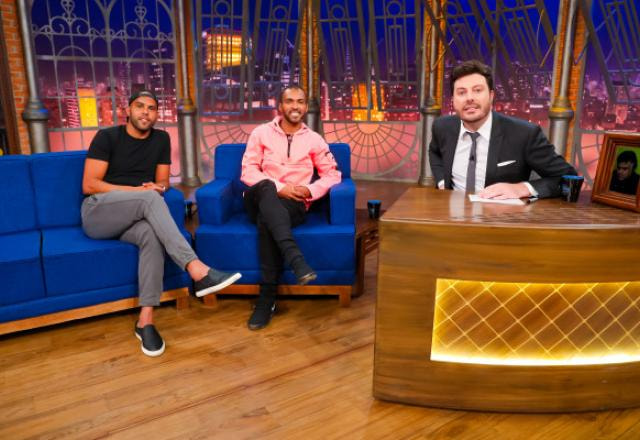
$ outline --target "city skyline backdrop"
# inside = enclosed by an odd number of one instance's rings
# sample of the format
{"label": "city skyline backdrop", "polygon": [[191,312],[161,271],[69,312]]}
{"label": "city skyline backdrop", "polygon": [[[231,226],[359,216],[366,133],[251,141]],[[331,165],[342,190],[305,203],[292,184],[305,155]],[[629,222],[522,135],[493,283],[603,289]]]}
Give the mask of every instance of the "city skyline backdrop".
{"label": "city skyline backdrop", "polygon": [[[175,34],[171,1],[136,0],[135,5],[121,0],[81,1],[34,0],[32,11],[32,28],[44,104],[50,113],[49,125],[52,150],[87,148],[96,129],[124,122],[127,99],[133,90],[148,86],[159,95],[160,107],[159,126],[171,132],[175,161],[179,160],[177,139]],[[320,2],[320,110],[327,141],[349,141],[354,153],[354,173],[366,176],[416,180],[417,176],[419,125],[419,83],[417,61],[421,35],[415,29],[426,15],[421,2],[375,1],[357,5],[356,1],[325,0]],[[258,2],[248,11],[242,11],[242,0],[194,2],[198,77],[189,79],[197,83],[202,149],[202,165],[205,178],[211,178],[213,151],[220,141],[243,141],[252,127],[273,117],[280,85],[301,81],[297,49],[299,38],[297,1],[274,0]],[[491,23],[486,20],[479,22],[468,1],[447,1],[447,39],[450,49],[445,57],[442,114],[451,113],[448,72],[459,60],[475,57],[495,66],[496,91],[495,110],[540,124],[547,130],[551,93],[553,37],[547,31],[556,29],[558,1],[545,1],[544,12],[531,7],[535,2],[506,2],[497,26],[505,48],[501,53],[482,39]],[[607,130],[636,130],[640,121],[640,73],[638,66],[637,30],[629,27],[637,17],[616,20],[618,30],[611,32],[611,1],[594,1],[591,16],[600,47],[589,44],[575,63],[585,62],[582,95],[576,113],[578,130],[574,144],[586,148],[572,159],[588,177],[593,174],[598,152],[598,133]],[[614,35],[627,36],[628,44],[619,44]],[[604,53],[605,73],[597,49]],[[174,163],[172,174],[179,174],[179,163]],[[488,2],[486,8],[495,11],[495,2]]]}

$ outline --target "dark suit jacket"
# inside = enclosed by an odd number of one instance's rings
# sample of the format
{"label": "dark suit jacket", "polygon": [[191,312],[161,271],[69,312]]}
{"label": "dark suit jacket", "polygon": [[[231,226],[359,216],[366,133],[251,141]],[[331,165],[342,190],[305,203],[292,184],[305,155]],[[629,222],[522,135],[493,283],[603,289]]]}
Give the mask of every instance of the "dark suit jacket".
{"label": "dark suit jacket", "polygon": [[618,180],[617,172],[614,168],[612,175],[609,190],[626,194],[631,194],[635,195],[637,191],[638,185],[640,181],[640,175],[636,174],[634,170],[633,174],[630,177],[624,180]]}
{"label": "dark suit jacket", "polygon": [[[576,170],[557,154],[539,126],[523,120],[493,112],[493,117],[486,172],[485,187],[499,182],[512,183],[528,181],[538,193],[540,198],[561,196],[560,180],[562,175],[570,174],[575,176]],[[452,178],[452,168],[461,125],[459,116],[444,116],[435,120],[432,127],[432,138],[429,148],[430,165],[436,184],[444,179],[445,188],[453,189]],[[539,179],[529,180],[533,169],[540,177]],[[516,161],[510,164],[500,167],[496,165],[509,161]]]}

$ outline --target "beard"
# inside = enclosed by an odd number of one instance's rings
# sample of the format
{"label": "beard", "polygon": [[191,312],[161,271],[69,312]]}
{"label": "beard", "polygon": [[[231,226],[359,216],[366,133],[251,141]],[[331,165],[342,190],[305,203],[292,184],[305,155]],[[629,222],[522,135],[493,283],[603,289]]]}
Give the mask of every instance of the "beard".
{"label": "beard", "polygon": [[283,113],[283,117],[286,121],[292,125],[296,125],[302,122],[302,119],[304,115],[302,112],[296,112],[300,115],[298,116],[293,118],[289,115],[293,112],[289,112],[287,113]]}
{"label": "beard", "polygon": [[484,114],[480,115],[480,114],[475,116],[469,117],[461,117],[461,120],[465,122],[469,122],[471,123],[476,122],[481,120],[487,116],[487,114]]}
{"label": "beard", "polygon": [[129,117],[130,121],[133,126],[139,131],[145,133],[149,131],[150,131],[154,124],[150,120],[146,126],[137,119]]}
{"label": "beard", "polygon": [[463,110],[459,114],[461,120],[470,123],[474,123],[482,120],[487,117],[491,110],[491,106],[483,106],[481,103],[480,105],[474,106],[474,110],[473,114],[469,114]]}

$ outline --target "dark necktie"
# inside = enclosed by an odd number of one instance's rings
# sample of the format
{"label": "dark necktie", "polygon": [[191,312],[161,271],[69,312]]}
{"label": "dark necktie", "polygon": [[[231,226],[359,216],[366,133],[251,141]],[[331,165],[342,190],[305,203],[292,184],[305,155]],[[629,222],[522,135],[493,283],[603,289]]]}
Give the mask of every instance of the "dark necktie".
{"label": "dark necktie", "polygon": [[476,159],[477,139],[480,134],[477,132],[471,132],[467,131],[466,133],[471,137],[472,141],[467,170],[466,181],[466,192],[473,193],[475,192],[475,183],[476,165],[477,157]]}

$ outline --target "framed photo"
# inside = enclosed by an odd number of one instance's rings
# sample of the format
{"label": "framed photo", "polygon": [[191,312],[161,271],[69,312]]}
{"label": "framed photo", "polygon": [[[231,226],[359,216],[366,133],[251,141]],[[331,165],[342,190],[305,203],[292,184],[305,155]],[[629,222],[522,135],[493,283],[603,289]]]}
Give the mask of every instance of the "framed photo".
{"label": "framed photo", "polygon": [[640,212],[640,135],[627,133],[607,132],[605,135],[600,153],[592,194],[592,201],[606,204],[620,208]]}

